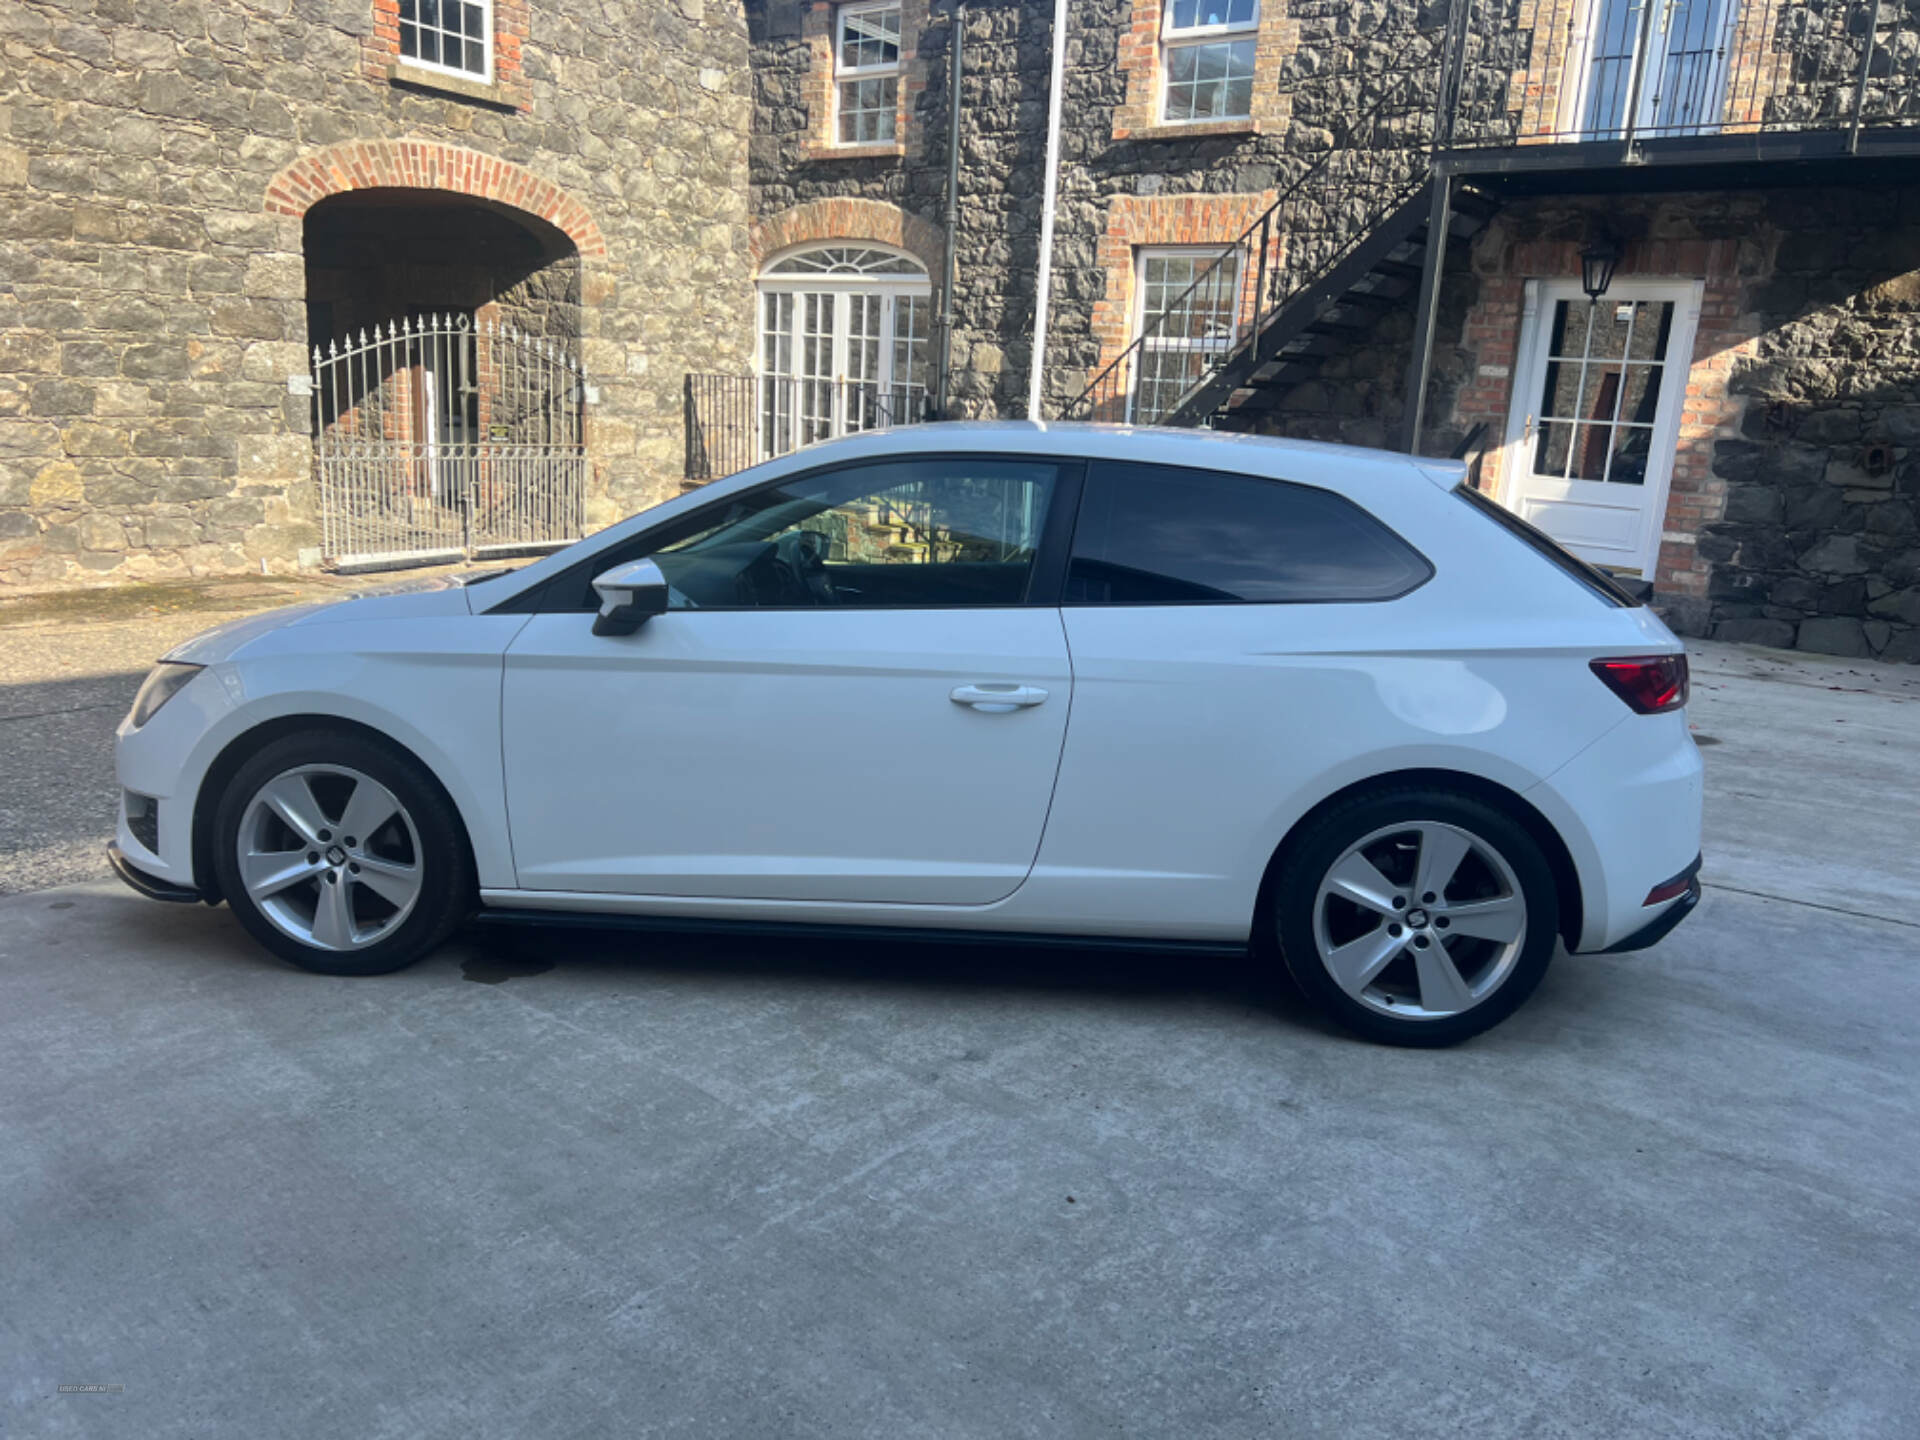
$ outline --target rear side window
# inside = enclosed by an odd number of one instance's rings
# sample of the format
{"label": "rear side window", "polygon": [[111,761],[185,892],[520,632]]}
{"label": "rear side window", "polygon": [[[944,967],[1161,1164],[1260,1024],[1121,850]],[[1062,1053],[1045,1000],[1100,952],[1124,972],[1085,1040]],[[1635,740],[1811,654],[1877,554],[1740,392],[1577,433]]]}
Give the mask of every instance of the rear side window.
{"label": "rear side window", "polygon": [[1068,605],[1150,605],[1380,601],[1402,596],[1430,578],[1433,568],[1418,552],[1353,502],[1323,489],[1243,475],[1142,464],[1099,464],[1086,477],[1063,600]]}
{"label": "rear side window", "polygon": [[1489,497],[1467,485],[1455,486],[1454,493],[1548,560],[1576,581],[1613,606],[1627,608],[1635,607],[1643,603],[1606,572],[1572,554],[1543,532]]}

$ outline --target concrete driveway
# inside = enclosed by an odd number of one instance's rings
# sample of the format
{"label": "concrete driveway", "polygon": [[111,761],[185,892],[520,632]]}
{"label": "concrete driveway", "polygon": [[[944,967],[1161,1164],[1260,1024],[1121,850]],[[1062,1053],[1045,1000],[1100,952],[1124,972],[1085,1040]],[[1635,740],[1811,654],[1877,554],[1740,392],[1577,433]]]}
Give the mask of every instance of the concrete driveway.
{"label": "concrete driveway", "polygon": [[464,940],[408,974],[370,982],[311,978],[265,959],[220,911],[159,906],[97,883],[0,899],[0,1359],[6,1435],[161,1437],[1439,1435],[1909,1436],[1920,1432],[1920,1037],[1919,673],[1702,648],[1692,720],[1710,744],[1710,888],[1698,914],[1654,952],[1561,961],[1517,1018],[1452,1053],[1395,1052],[1348,1041],[1238,966],[1156,956],[539,934],[515,946]]}

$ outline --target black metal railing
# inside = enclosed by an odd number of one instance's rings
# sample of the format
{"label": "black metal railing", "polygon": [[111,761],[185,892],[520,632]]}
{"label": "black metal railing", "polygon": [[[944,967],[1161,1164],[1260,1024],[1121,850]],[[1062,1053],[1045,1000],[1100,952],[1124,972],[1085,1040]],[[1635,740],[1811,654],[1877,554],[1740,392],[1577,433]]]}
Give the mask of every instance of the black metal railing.
{"label": "black metal railing", "polygon": [[1443,143],[1453,151],[1527,145],[1618,141],[1630,145],[1667,139],[1827,130],[1843,132],[1855,143],[1863,129],[1920,124],[1920,8],[1906,0],[1606,0],[1574,8],[1563,24],[1524,29],[1511,24],[1512,11],[1483,1],[1463,0],[1470,8],[1454,75]]}
{"label": "black metal railing", "polygon": [[683,404],[685,444],[684,475],[690,482],[718,479],[793,450],[846,435],[920,422],[929,418],[926,386],[805,377],[689,373],[685,378]]}
{"label": "black metal railing", "polygon": [[1384,57],[1394,68],[1376,73],[1352,72],[1330,77],[1333,93],[1373,93],[1370,102],[1350,116],[1326,115],[1325,144],[1271,205],[1178,292],[1146,295],[1139,335],[1097,372],[1062,412],[1064,418],[1147,424],[1177,420],[1186,397],[1290,302],[1348,257],[1368,236],[1416,195],[1429,177],[1439,66],[1447,38],[1441,33],[1406,29],[1389,38],[1377,31],[1354,53]]}
{"label": "black metal railing", "polygon": [[1567,150],[1566,164],[1623,163],[1662,139],[1835,131],[1837,148],[1855,150],[1863,133],[1910,127],[1920,136],[1920,0],[1595,0],[1562,26],[1518,28],[1513,7],[1488,0],[1454,0],[1442,32],[1382,26],[1371,35],[1344,37],[1349,66],[1313,75],[1293,97],[1296,121],[1307,103],[1327,102],[1315,118],[1329,141],[1270,207],[1176,294],[1150,294],[1138,333],[1062,410],[1064,417],[1142,423],[1196,421],[1197,390],[1292,302],[1327,276],[1414,197],[1442,159],[1471,172],[1474,153],[1513,146],[1599,146],[1604,158]]}

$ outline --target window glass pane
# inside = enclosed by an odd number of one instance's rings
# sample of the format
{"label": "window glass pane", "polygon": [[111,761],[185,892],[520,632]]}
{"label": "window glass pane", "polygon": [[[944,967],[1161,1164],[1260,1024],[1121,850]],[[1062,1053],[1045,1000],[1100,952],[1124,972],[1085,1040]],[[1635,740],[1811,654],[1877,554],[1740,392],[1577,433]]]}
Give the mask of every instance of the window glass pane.
{"label": "window glass pane", "polygon": [[[944,458],[897,462],[799,478],[743,495],[721,514],[700,519],[685,534],[666,536],[647,546],[671,584],[673,608],[906,608],[932,606],[1003,606],[1023,603],[1056,477],[1051,463]],[[600,568],[619,561],[603,557]]]}
{"label": "window glass pane", "polygon": [[843,10],[841,14],[840,64],[843,69],[898,64],[902,13],[897,7],[854,11]]}
{"label": "window glass pane", "polygon": [[1564,476],[1572,448],[1572,425],[1564,423],[1548,422],[1539,427],[1534,466],[1536,473],[1548,476]]}
{"label": "window glass pane", "polygon": [[1622,425],[1613,430],[1613,454],[1606,476],[1608,483],[1644,485],[1651,449],[1652,430],[1647,427]]}
{"label": "window glass pane", "polygon": [[1255,46],[1254,40],[1175,46],[1167,52],[1168,77],[1166,86],[1165,115],[1169,121],[1244,118],[1250,115]]}
{"label": "window glass pane", "polygon": [[401,56],[482,76],[486,75],[488,39],[485,7],[465,0],[399,0],[399,47]]}
{"label": "window glass pane", "polygon": [[1398,597],[1432,574],[1428,563],[1382,524],[1342,497],[1315,488],[1236,475],[1147,465],[1101,464],[1089,475],[1075,534],[1065,600],[1071,604],[1160,604],[1371,600]]}
{"label": "window glass pane", "polygon": [[888,143],[894,138],[897,89],[897,76],[841,82],[840,88],[839,138],[842,144]]}
{"label": "window glass pane", "polygon": [[1169,27],[1176,32],[1200,27],[1253,25],[1258,19],[1257,0],[1173,0]]}

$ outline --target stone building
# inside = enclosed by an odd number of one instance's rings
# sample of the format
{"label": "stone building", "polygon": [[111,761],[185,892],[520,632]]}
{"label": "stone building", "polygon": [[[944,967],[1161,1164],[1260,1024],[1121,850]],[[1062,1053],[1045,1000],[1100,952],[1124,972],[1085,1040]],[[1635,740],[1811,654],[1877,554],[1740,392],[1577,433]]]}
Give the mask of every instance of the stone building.
{"label": "stone building", "polygon": [[[331,0],[322,7],[21,0],[0,15],[0,224],[10,285],[0,311],[0,584],[537,548],[690,484],[836,434],[925,416],[1027,413],[1054,39],[1049,0],[663,0],[594,9],[578,1]],[[1920,0],[1071,0],[1042,413],[1266,431],[1462,455],[1480,486],[1590,559],[1644,579],[1682,630],[1843,653],[1920,657]],[[959,135],[949,133],[957,45]]]}
{"label": "stone building", "polygon": [[[1914,0],[1680,0],[1670,7],[1597,0],[1456,0],[1452,7],[1336,0],[1074,0],[1069,25],[1044,412],[1068,417],[1192,424],[1400,446],[1469,458],[1477,484],[1590,559],[1653,583],[1658,604],[1683,631],[1847,654],[1920,659],[1920,11]],[[755,98],[751,160],[760,411],[744,421],[762,449],[895,417],[901,401],[860,397],[919,375],[864,357],[901,333],[870,314],[915,315],[850,272],[817,287],[792,270],[797,250],[870,244],[908,256],[938,311],[952,43],[963,37],[950,412],[1025,414],[1044,175],[1051,5],[762,0],[748,6]],[[696,400],[689,408],[691,474],[712,473],[698,438],[723,429]],[[872,35],[898,36],[874,69]],[[871,119],[875,76],[892,113]],[[1610,271],[1596,300],[1582,281]]]}
{"label": "stone building", "polygon": [[[683,375],[750,363],[747,161],[751,109],[746,26],[737,5],[699,0],[600,5],[578,0],[168,0],[10,0],[0,7],[0,584],[34,586],[315,565],[357,546],[397,556],[560,539],[680,489]],[[537,490],[538,512],[513,497]]]}

